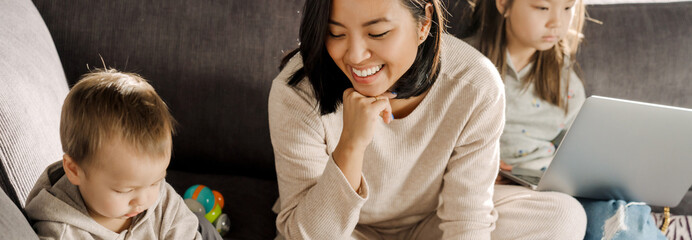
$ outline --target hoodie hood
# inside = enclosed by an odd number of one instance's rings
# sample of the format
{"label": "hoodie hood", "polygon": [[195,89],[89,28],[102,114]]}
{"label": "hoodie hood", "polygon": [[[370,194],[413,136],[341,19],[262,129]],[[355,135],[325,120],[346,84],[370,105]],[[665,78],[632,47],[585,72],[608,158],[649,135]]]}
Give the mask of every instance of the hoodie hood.
{"label": "hoodie hood", "polygon": [[54,225],[62,225],[89,233],[92,237],[107,239],[121,239],[134,229],[152,214],[154,208],[160,199],[148,210],[134,217],[130,228],[120,233],[116,233],[104,227],[91,218],[89,214],[79,191],[78,187],[69,182],[62,167],[62,160],[50,165],[39,178],[37,182],[27,198],[25,209],[29,218],[36,222],[42,221],[49,222]]}

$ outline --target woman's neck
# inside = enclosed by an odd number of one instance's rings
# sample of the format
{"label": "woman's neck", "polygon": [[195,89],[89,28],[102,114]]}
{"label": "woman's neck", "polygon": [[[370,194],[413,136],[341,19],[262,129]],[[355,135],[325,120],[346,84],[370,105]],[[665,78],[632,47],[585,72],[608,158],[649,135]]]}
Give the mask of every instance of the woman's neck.
{"label": "woman's neck", "polygon": [[413,97],[406,99],[390,99],[390,103],[395,120],[396,119],[404,118],[414,111],[416,108],[422,101],[431,89],[428,89],[427,91],[418,96]]}

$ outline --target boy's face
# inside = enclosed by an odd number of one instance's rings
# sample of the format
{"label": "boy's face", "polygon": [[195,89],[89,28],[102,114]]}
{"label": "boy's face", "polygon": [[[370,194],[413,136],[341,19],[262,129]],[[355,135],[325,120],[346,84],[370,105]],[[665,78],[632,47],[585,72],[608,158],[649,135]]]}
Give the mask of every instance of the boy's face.
{"label": "boy's face", "polygon": [[[170,155],[155,157],[140,153],[133,147],[119,139],[107,141],[94,155],[91,160],[92,164],[82,169],[74,163],[72,169],[76,165],[77,176],[72,176],[69,181],[78,186],[91,217],[99,223],[118,221],[125,221],[150,207],[158,200],[161,182],[166,175],[166,170],[170,160]],[[71,171],[68,162],[72,161],[69,156],[65,156],[64,164],[66,172]]]}

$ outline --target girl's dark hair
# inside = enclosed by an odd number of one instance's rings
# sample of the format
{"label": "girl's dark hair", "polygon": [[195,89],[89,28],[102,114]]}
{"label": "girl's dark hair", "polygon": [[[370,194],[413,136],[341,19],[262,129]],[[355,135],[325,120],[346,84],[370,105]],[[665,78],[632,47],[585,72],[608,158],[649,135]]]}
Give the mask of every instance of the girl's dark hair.
{"label": "girl's dark hair", "polygon": [[[575,68],[576,64],[576,52],[583,37],[582,30],[586,13],[582,0],[577,0],[573,22],[567,35],[558,41],[554,47],[543,51],[538,51],[532,58],[533,68],[525,78],[521,80],[525,88],[534,83],[535,92],[542,99],[562,108],[567,112],[567,103],[563,89],[568,89],[569,81],[563,84],[561,80],[563,67]],[[471,26],[460,36],[464,38],[476,35],[479,39],[478,49],[495,64],[503,79],[508,68],[506,56],[507,47],[506,26],[507,19],[498,10],[494,1],[486,0],[468,0],[471,7],[465,15]],[[505,12],[512,6],[513,0],[508,0],[505,7]],[[564,62],[564,55],[570,56],[570,62]]]}
{"label": "girl's dark hair", "polygon": [[[328,23],[330,14],[331,0],[306,0],[299,32],[300,46],[283,58],[280,66],[282,70],[292,57],[300,53],[303,63],[303,67],[296,71],[289,80],[288,84],[295,87],[306,77],[311,84],[322,115],[333,113],[342,102],[343,92],[348,88],[353,87],[348,78],[338,67],[328,53],[325,44],[328,33]],[[410,10],[413,16],[420,22],[426,19],[425,7],[427,3],[432,3],[433,9],[430,33],[431,38],[427,38],[423,43],[418,46],[417,55],[413,64],[396,83],[392,86],[390,90],[397,93],[397,98],[407,98],[420,95],[428,90],[435,81],[440,69],[440,54],[441,38],[445,31],[445,25],[444,10],[440,0],[401,0],[403,5]]]}

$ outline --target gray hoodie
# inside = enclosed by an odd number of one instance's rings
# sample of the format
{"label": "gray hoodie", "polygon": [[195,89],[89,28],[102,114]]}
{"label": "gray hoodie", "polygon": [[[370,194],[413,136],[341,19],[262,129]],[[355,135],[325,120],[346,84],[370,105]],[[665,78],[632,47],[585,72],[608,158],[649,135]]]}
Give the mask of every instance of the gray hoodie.
{"label": "gray hoodie", "polygon": [[202,238],[198,230],[198,219],[187,207],[182,199],[165,180],[161,186],[159,199],[153,206],[133,218],[133,222],[129,228],[119,233],[114,232],[101,225],[91,218],[88,213],[78,188],[69,182],[62,167],[63,162],[59,161],[50,165],[39,178],[27,199],[25,209],[29,217],[33,222],[33,227],[40,239],[102,239],[107,240],[144,239],[192,239],[201,240]]}

